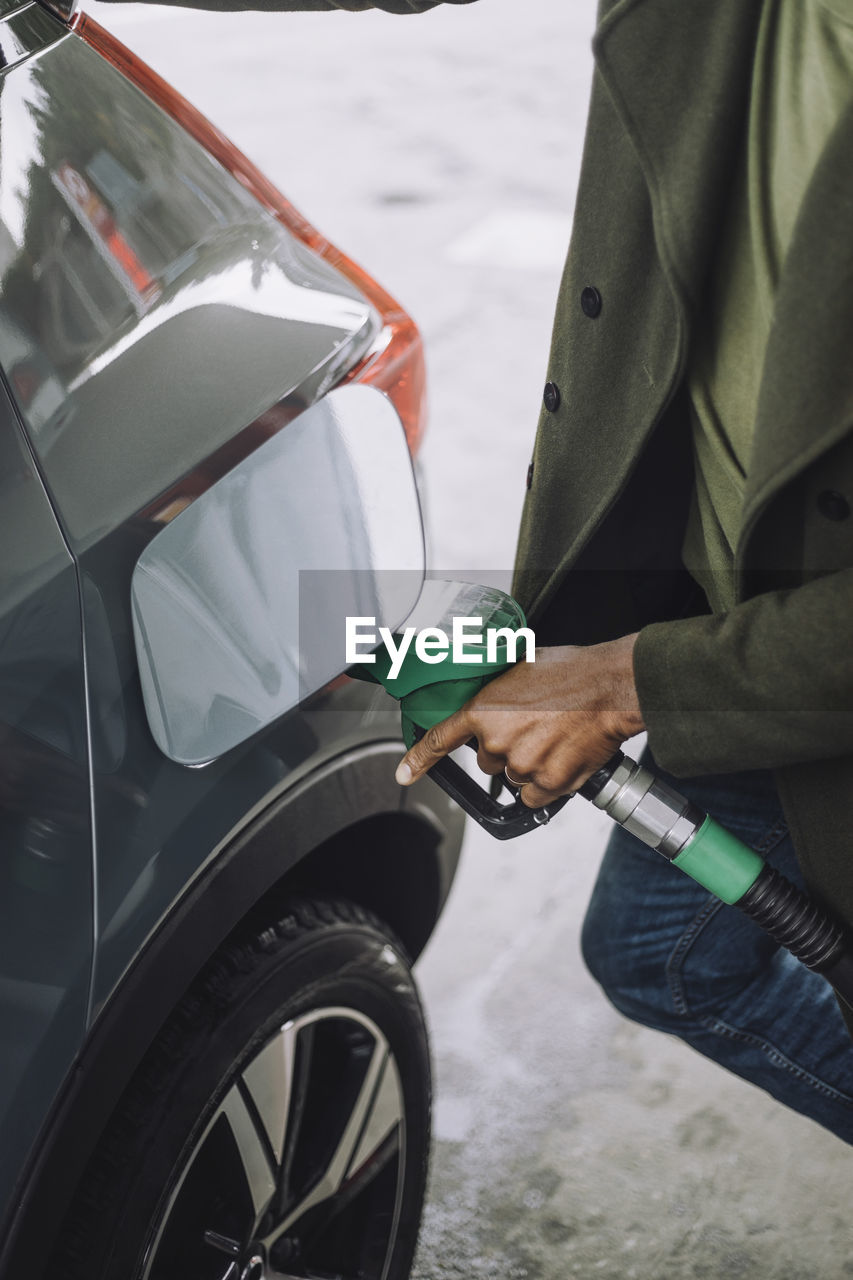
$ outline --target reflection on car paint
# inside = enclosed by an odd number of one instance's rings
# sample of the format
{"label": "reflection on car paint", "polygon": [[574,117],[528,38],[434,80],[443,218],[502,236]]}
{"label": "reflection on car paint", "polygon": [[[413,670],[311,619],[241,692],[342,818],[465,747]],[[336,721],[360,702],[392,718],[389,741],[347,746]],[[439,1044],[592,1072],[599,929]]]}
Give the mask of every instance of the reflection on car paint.
{"label": "reflection on car paint", "polygon": [[27,2],[6,4],[0,8],[0,69],[11,68],[25,60],[35,52],[40,52],[63,36],[63,28],[38,5]]}
{"label": "reflection on car paint", "polygon": [[74,568],[8,401],[0,391],[0,666],[0,1071],[0,1188],[7,1190],[19,1169],[20,1153],[31,1143],[42,1110],[25,1104],[33,1096],[52,1097],[64,1074],[68,1039],[80,1041],[85,1025],[92,943],[90,792],[79,600]]}
{"label": "reflection on car paint", "polygon": [[298,242],[195,142],[72,34],[38,59],[1,78],[3,158],[0,162],[0,255],[3,303],[0,318],[0,360],[24,368],[14,389],[73,545],[79,549],[141,507],[276,403],[295,393],[307,401],[354,362],[371,343],[379,325],[375,312],[352,285]]}

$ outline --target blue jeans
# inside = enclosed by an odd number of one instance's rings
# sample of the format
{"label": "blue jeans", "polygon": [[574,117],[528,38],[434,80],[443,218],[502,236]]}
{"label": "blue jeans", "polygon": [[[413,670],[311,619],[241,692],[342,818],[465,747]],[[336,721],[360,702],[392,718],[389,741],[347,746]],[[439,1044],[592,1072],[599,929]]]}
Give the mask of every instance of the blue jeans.
{"label": "blue jeans", "polygon": [[[679,1036],[692,1047],[853,1144],[853,1046],[833,994],[825,980],[803,967],[736,908],[725,905],[618,826],[608,845],[584,923],[582,943],[585,962],[616,1008],[635,1021]],[[803,884],[771,774],[756,772],[687,780],[667,779],[677,789],[743,839],[796,884]],[[647,752],[644,763],[666,778]]]}

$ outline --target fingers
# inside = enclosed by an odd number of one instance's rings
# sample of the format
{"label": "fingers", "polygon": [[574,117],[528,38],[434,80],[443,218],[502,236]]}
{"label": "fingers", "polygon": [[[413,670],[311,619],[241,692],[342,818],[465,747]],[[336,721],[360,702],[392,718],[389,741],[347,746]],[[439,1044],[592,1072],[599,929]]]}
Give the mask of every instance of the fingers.
{"label": "fingers", "polygon": [[561,795],[573,794],[568,788],[557,791],[547,791],[532,781],[524,785],[519,792],[519,797],[525,806],[532,809],[540,808],[556,801]]}
{"label": "fingers", "polygon": [[[590,763],[588,745],[586,750],[574,751],[560,750],[552,752],[548,758],[534,762],[521,763],[516,768],[514,755],[507,766],[511,776],[525,781],[518,795],[528,808],[539,808],[552,803],[562,796],[575,794],[598,765]],[[610,759],[611,749],[605,758]]]}
{"label": "fingers", "polygon": [[526,807],[539,808],[555,800],[570,789],[561,771],[553,769],[553,765],[522,760],[517,762],[514,755],[507,763],[505,771],[511,780],[519,783],[518,795]]}
{"label": "fingers", "polygon": [[489,752],[482,744],[478,744],[477,759],[480,770],[487,775],[496,775],[504,772],[506,761],[504,756]]}
{"label": "fingers", "polygon": [[544,769],[531,769],[529,775],[530,781],[521,789],[520,798],[527,807],[538,808],[549,804],[564,795],[574,795],[595,771],[611,758],[619,743],[605,740],[604,745],[600,742],[584,744],[584,749],[571,756],[552,758]]}
{"label": "fingers", "polygon": [[[408,751],[398,766],[396,777],[400,785],[410,786],[452,751],[475,737],[478,744],[478,763],[486,775],[508,774],[509,779],[518,784],[521,801],[530,808],[541,808],[562,796],[577,791],[593,771],[610,758],[623,739],[602,718],[572,707],[558,714],[538,706],[509,713],[504,701],[495,706],[493,686],[488,688],[450,717],[429,729],[421,740]],[[509,677],[503,676],[494,682],[496,686]]]}
{"label": "fingers", "polygon": [[473,735],[467,709],[464,707],[452,716],[427,730],[424,736],[406,753],[396,770],[396,780],[400,785],[407,786],[415,782],[441,759],[457,748],[463,745]]}

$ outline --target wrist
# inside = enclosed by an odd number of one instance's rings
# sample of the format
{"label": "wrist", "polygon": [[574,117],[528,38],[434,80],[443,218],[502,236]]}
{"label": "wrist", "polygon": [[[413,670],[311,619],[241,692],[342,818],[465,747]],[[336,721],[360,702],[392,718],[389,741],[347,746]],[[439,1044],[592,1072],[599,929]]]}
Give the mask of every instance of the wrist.
{"label": "wrist", "polygon": [[624,740],[642,731],[646,728],[639,700],[634,671],[634,650],[639,632],[635,632],[610,642],[605,647],[610,651],[607,655],[613,678],[611,693],[611,707],[616,735]]}

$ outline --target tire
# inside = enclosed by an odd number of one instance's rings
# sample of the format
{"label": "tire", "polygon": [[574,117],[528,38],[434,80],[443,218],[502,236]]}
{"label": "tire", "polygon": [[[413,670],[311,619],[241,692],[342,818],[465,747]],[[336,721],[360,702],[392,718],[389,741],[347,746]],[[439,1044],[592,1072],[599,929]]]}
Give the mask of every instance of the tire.
{"label": "tire", "polygon": [[425,1023],[405,953],[384,924],[351,903],[301,901],[271,926],[252,929],[219,952],[185,997],[155,1041],[112,1118],[86,1171],[47,1275],[60,1280],[270,1280],[274,1277],[335,1277],[341,1280],[405,1280],[411,1268],[425,1190],[430,1128],[430,1067]]}

